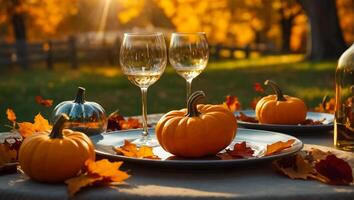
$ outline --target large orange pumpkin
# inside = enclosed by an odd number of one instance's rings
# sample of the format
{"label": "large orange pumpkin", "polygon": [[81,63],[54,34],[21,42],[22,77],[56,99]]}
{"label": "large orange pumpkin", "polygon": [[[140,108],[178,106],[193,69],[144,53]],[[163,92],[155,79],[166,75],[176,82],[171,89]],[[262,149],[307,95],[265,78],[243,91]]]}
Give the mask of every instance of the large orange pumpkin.
{"label": "large orange pumpkin", "polygon": [[273,81],[267,80],[264,85],[270,85],[273,89],[277,95],[269,95],[263,98],[257,103],[255,111],[257,119],[260,123],[273,124],[287,124],[291,125],[294,124],[298,124],[302,122],[306,119],[307,109],[306,105],[301,99],[283,94],[279,86],[275,83]]}
{"label": "large orange pumpkin", "polygon": [[78,173],[84,166],[85,161],[89,159],[95,160],[94,147],[90,139],[84,133],[72,131],[68,129],[63,130],[64,124],[69,118],[63,113],[58,119],[53,128],[50,134],[46,133],[34,133],[24,139],[19,151],[19,163],[23,171],[31,178],[37,181],[44,182],[61,182],[78,174]]}
{"label": "large orange pumpkin", "polygon": [[161,146],[167,151],[177,156],[188,157],[201,157],[210,155],[214,155],[229,145],[235,137],[237,126],[236,119],[233,113],[221,105],[201,104],[197,105],[198,101],[205,97],[205,94],[201,91],[197,91],[191,95],[188,101],[187,109],[177,110],[170,111],[161,118],[158,122],[155,129],[157,138]]}

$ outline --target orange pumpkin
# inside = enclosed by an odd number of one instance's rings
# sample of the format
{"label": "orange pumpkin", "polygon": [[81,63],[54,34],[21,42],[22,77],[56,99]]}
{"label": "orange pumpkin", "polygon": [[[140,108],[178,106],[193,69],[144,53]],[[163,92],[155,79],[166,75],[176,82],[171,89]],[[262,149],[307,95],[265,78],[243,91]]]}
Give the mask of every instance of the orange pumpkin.
{"label": "orange pumpkin", "polygon": [[306,119],[307,109],[306,105],[300,98],[284,95],[278,85],[272,81],[268,80],[265,81],[265,85],[270,85],[273,89],[277,95],[269,95],[263,98],[257,103],[255,111],[257,119],[260,123],[273,124],[298,124],[302,122]]}
{"label": "orange pumpkin", "polygon": [[94,147],[90,139],[84,133],[72,131],[68,129],[63,129],[65,122],[69,119],[67,115],[63,114],[58,118],[50,134],[46,133],[34,133],[24,139],[19,151],[19,163],[23,171],[31,178],[37,181],[44,182],[61,182],[78,174],[78,173],[84,166],[85,161],[89,159],[95,160]]}
{"label": "orange pumpkin", "polygon": [[190,96],[187,105],[187,109],[175,110],[169,112],[160,119],[157,124],[155,130],[157,138],[161,146],[167,151],[177,156],[188,157],[201,157],[210,155],[214,155],[229,145],[235,137],[237,126],[236,119],[233,113],[221,105],[201,104],[197,105],[198,102],[206,96],[202,91],[197,91]]}

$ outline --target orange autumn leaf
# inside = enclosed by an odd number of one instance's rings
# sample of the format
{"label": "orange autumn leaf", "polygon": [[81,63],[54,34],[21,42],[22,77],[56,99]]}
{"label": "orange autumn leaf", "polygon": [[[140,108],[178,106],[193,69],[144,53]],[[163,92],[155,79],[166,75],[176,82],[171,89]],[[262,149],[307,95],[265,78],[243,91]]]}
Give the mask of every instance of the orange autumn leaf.
{"label": "orange autumn leaf", "polygon": [[22,137],[26,138],[27,137],[35,132],[35,127],[33,123],[27,122],[20,122],[22,123],[17,123],[19,128],[18,127],[18,131]]}
{"label": "orange autumn leaf", "polygon": [[14,122],[16,121],[16,116],[13,110],[9,108],[6,110],[7,118],[9,121]]}
{"label": "orange autumn leaf", "polygon": [[89,160],[85,161],[86,172],[77,177],[74,177],[67,180],[65,182],[68,186],[69,197],[72,197],[83,188],[90,186],[101,185],[107,185],[113,183],[121,183],[125,180],[130,177],[127,173],[119,169],[123,162],[111,162],[106,159],[97,161]]}
{"label": "orange autumn leaf", "polygon": [[68,186],[68,188],[69,196],[72,197],[83,188],[86,187],[94,185],[97,182],[102,180],[104,178],[102,177],[92,177],[84,174],[77,177],[74,177],[67,180],[65,182]]}
{"label": "orange autumn leaf", "polygon": [[129,118],[126,120],[122,115],[121,116],[117,110],[109,115],[108,120],[107,131],[124,130],[140,128],[142,127],[142,125],[137,118]]}
{"label": "orange autumn leaf", "polygon": [[40,96],[36,96],[35,99],[36,103],[40,105],[42,105],[46,107],[51,107],[53,103],[53,100],[49,99],[45,99]]}
{"label": "orange autumn leaf", "polygon": [[140,146],[142,147],[138,148],[137,145],[127,140],[125,140],[124,143],[124,145],[120,147],[114,147],[114,151],[119,154],[121,154],[128,157],[140,158],[159,159],[153,152],[152,147],[144,146]]}
{"label": "orange autumn leaf", "polygon": [[315,107],[314,110],[314,111],[319,112],[332,113],[332,115],[335,111],[335,99],[333,98],[327,99],[329,98],[328,96],[324,96],[322,102]]}
{"label": "orange autumn leaf", "polygon": [[279,152],[292,146],[292,144],[296,141],[293,139],[291,139],[285,142],[279,141],[270,145],[267,145],[266,156],[272,155]]}
{"label": "orange autumn leaf", "polygon": [[111,162],[106,159],[105,159],[97,161],[87,160],[85,164],[87,168],[88,175],[93,176],[98,176],[103,178],[103,180],[113,182],[121,182],[128,178],[129,178],[129,176],[126,172],[119,170],[120,166],[124,163],[122,162]]}
{"label": "orange autumn leaf", "polygon": [[53,127],[49,124],[48,120],[47,120],[44,118],[43,117],[39,112],[35,117],[34,122],[35,131],[37,132],[41,132],[51,130],[52,128]]}
{"label": "orange autumn leaf", "polygon": [[27,137],[32,134],[36,132],[43,132],[48,131],[52,129],[52,127],[46,119],[45,119],[40,113],[35,116],[34,123],[28,122],[23,122],[17,123],[19,127],[18,131],[21,135],[23,137]]}
{"label": "orange autumn leaf", "polygon": [[238,110],[240,110],[241,106],[241,104],[236,96],[228,95],[227,95],[224,103],[222,104],[231,111],[234,112]]}

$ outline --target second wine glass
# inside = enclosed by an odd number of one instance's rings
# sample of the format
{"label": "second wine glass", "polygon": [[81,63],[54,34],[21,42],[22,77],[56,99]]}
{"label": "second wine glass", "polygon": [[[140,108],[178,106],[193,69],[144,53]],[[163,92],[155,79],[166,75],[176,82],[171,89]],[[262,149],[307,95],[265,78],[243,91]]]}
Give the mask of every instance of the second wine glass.
{"label": "second wine glass", "polygon": [[157,146],[157,141],[149,138],[147,123],[147,93],[148,87],[156,82],[164,72],[167,61],[166,44],[162,33],[143,34],[125,33],[123,39],[120,52],[120,63],[124,74],[128,77],[129,81],[141,89],[142,101],[142,112],[143,126],[142,137],[134,141],[134,143],[140,146],[144,145],[147,146]]}
{"label": "second wine glass", "polygon": [[208,44],[207,39],[205,33],[201,32],[195,33],[172,33],[170,42],[169,51],[169,60],[171,64],[178,74],[186,80],[187,91],[186,92],[186,102],[191,94],[191,86],[193,79],[199,75],[205,68],[207,64],[209,56]]}

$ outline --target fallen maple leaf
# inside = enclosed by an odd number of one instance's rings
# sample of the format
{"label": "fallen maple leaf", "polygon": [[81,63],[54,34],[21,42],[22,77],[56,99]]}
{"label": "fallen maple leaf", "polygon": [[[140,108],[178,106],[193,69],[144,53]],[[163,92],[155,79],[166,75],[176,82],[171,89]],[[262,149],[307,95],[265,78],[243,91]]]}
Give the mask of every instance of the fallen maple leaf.
{"label": "fallen maple leaf", "polygon": [[108,120],[107,131],[126,130],[130,129],[141,128],[142,126],[138,119],[133,118],[129,118],[126,120],[122,115],[121,116],[117,110],[109,115]]}
{"label": "fallen maple leaf", "polygon": [[263,84],[261,84],[257,82],[255,83],[254,83],[253,87],[254,91],[255,91],[262,94],[266,91],[265,90],[262,85]]}
{"label": "fallen maple leaf", "polygon": [[36,96],[35,99],[36,103],[40,105],[42,105],[46,107],[51,107],[53,104],[53,100],[49,99],[45,99],[40,96]]}
{"label": "fallen maple leaf", "polygon": [[116,153],[121,154],[128,157],[140,158],[159,159],[153,152],[152,147],[144,146],[140,146],[142,147],[138,148],[137,145],[127,140],[125,140],[124,143],[124,145],[120,147],[115,147],[113,148]]}
{"label": "fallen maple leaf", "polygon": [[127,173],[119,169],[123,162],[111,162],[106,159],[98,161],[87,160],[85,163],[86,171],[79,176],[71,178],[65,181],[68,186],[69,197],[72,197],[83,188],[90,186],[101,185],[108,185],[114,183],[121,183],[129,177]]}
{"label": "fallen maple leaf", "polygon": [[315,171],[310,163],[304,159],[301,155],[296,154],[296,155],[290,157],[275,161],[273,164],[274,164],[277,170],[278,170],[292,179],[307,179],[312,177],[315,172]]}
{"label": "fallen maple leaf", "polygon": [[65,181],[65,182],[68,186],[68,188],[69,196],[72,197],[83,188],[91,186],[97,182],[102,180],[104,178],[100,177],[93,177],[83,174],[79,176],[71,178]]}
{"label": "fallen maple leaf", "polygon": [[328,184],[339,185],[348,185],[353,182],[352,168],[351,167],[347,162],[342,159],[336,157],[335,155],[331,154],[332,155],[328,155],[325,159],[321,160],[315,164],[315,168],[318,173],[328,179]]}
{"label": "fallen maple leaf", "polygon": [[52,129],[52,127],[46,119],[45,119],[40,113],[35,116],[34,123],[29,122],[25,122],[17,123],[19,127],[18,131],[21,135],[23,138],[27,137],[32,134],[36,132],[44,132],[48,131]]}
{"label": "fallen maple leaf", "polygon": [[291,139],[285,142],[279,141],[270,145],[267,145],[266,156],[269,156],[279,152],[292,146],[292,144],[296,141],[293,139]]}
{"label": "fallen maple leaf", "polygon": [[230,155],[235,158],[246,158],[253,157],[254,152],[255,151],[251,149],[253,148],[247,147],[245,140],[243,142],[235,144],[233,150],[226,150],[226,152]]}
{"label": "fallen maple leaf", "polygon": [[231,111],[234,112],[240,109],[241,108],[241,104],[236,96],[228,95],[227,95],[224,103],[222,104]]}
{"label": "fallen maple leaf", "polygon": [[8,120],[12,122],[16,122],[16,116],[13,110],[9,108],[6,110],[7,118]]}

